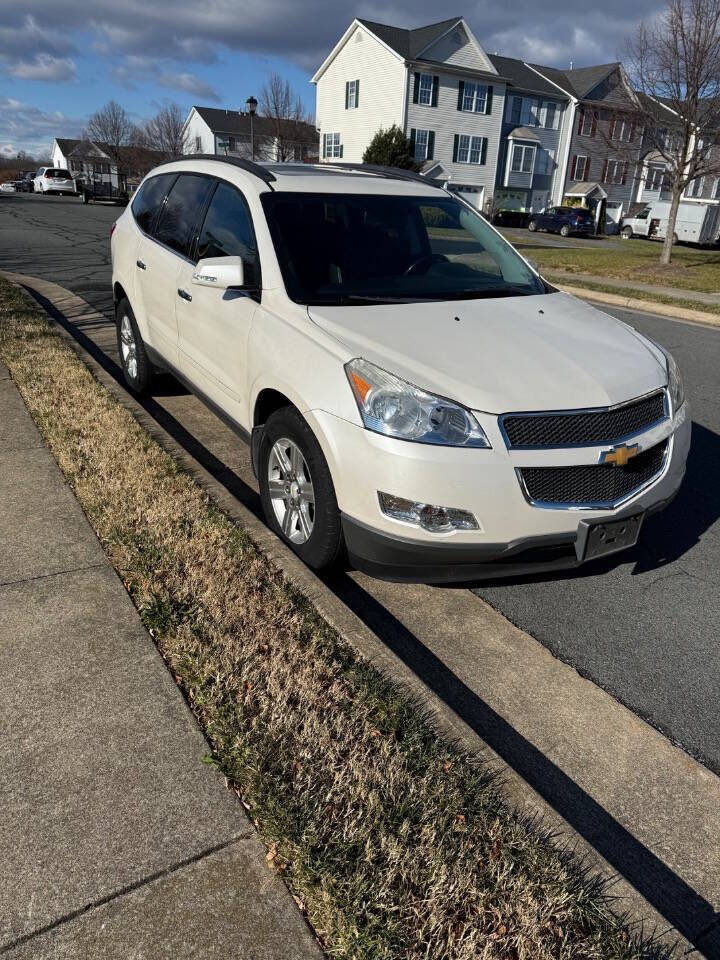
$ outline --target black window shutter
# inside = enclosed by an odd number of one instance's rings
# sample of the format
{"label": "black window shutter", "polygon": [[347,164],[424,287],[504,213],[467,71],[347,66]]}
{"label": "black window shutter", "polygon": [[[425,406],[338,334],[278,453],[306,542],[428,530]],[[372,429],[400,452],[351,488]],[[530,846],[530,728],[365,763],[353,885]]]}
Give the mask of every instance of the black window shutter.
{"label": "black window shutter", "polygon": [[482,165],[486,165],[487,152],[488,140],[485,136],[482,140],[480,163]]}
{"label": "black window shutter", "polygon": [[341,143],[339,150],[339,157],[342,158],[343,158],[343,152],[344,148],[342,144]]}
{"label": "black window shutter", "polygon": [[465,84],[464,80],[459,80],[458,93],[457,110],[461,112],[462,108],[464,95],[464,88]]}
{"label": "black window shutter", "polygon": [[355,82],[356,82],[355,107],[359,107],[359,84],[360,82],[358,78]]}
{"label": "black window shutter", "polygon": [[453,148],[453,153],[452,158],[453,162],[457,162],[458,155],[459,135],[455,133],[454,137]]}
{"label": "black window shutter", "polygon": [[410,154],[414,159],[415,154],[416,128],[411,128],[410,133],[409,141],[410,147]]}
{"label": "black window shutter", "polygon": [[493,91],[493,86],[489,85],[487,88],[486,109],[485,112],[488,115],[492,113]]}
{"label": "black window shutter", "polygon": [[432,84],[431,106],[437,107],[438,102],[439,76],[433,76]]}
{"label": "black window shutter", "polygon": [[435,132],[431,130],[428,131],[427,150],[427,155],[426,159],[430,160],[434,159],[434,154]]}
{"label": "black window shutter", "polygon": [[349,105],[349,81],[346,81],[345,86],[345,109],[348,109]]}
{"label": "black window shutter", "polygon": [[327,135],[325,134],[323,135],[322,146],[322,156],[323,158],[327,158]]}
{"label": "black window shutter", "polygon": [[419,95],[420,77],[419,73],[414,73],[413,103],[418,103]]}

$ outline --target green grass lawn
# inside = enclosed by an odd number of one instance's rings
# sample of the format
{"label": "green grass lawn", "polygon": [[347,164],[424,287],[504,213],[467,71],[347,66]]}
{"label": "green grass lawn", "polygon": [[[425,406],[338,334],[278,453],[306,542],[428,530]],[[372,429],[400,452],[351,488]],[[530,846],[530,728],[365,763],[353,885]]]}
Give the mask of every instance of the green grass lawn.
{"label": "green grass lawn", "polygon": [[660,264],[661,243],[637,239],[626,241],[618,239],[612,247],[542,248],[533,249],[532,257],[548,274],[555,270],[571,273],[586,273],[595,275],[599,278],[610,278],[628,281],[628,286],[638,282],[711,293],[720,292],[720,250],[703,250],[691,247],[677,246],[673,249],[672,263],[666,267]]}

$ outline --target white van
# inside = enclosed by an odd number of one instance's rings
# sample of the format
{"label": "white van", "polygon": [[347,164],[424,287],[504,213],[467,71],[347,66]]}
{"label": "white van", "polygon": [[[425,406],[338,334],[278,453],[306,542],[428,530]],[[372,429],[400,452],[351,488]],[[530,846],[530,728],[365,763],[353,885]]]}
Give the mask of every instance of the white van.
{"label": "white van", "polygon": [[571,566],[634,545],[644,517],[669,503],[682,481],[690,440],[690,419],[678,370],[670,354],[623,323],[550,286],[472,206],[410,172],[348,164],[263,166],[234,158],[190,156],[152,170],[115,226],[111,242],[119,353],[127,383],[137,393],[148,389],[155,367],[173,373],[249,442],[267,523],[306,563],[319,570],[347,554],[352,564],[375,575],[398,580],[451,581]]}
{"label": "white van", "polygon": [[[702,245],[707,245],[717,242],[720,231],[720,204],[715,204],[696,202],[680,202],[673,237],[673,243],[684,242]],[[670,201],[656,201],[648,205],[633,217],[624,218],[621,233],[622,238],[644,237],[651,239],[664,240],[666,236],[670,209]]]}

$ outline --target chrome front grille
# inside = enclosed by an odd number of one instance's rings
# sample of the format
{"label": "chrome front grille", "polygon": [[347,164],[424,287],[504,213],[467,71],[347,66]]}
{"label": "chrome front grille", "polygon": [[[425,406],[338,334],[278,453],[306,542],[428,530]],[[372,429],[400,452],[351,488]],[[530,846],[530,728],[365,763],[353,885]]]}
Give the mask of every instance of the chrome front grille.
{"label": "chrome front grille", "polygon": [[662,472],[670,441],[666,440],[639,454],[622,467],[607,465],[581,465],[561,467],[521,467],[517,471],[528,501],[539,506],[586,508],[608,508],[626,500],[646,486]]}
{"label": "chrome front grille", "polygon": [[613,408],[599,408],[590,410],[532,414],[507,414],[499,419],[508,449],[556,448],[614,443],[644,431],[667,417],[665,392],[661,391]]}

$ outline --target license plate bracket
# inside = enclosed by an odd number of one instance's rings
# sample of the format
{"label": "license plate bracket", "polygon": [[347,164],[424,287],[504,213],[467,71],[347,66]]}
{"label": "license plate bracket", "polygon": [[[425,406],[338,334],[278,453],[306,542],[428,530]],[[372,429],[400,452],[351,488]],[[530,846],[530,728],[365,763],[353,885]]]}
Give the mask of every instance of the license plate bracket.
{"label": "license plate bracket", "polygon": [[611,554],[634,546],[637,542],[644,517],[644,513],[639,513],[618,519],[606,521],[582,521],[580,526],[585,528],[584,533],[584,542],[579,560],[584,561]]}

